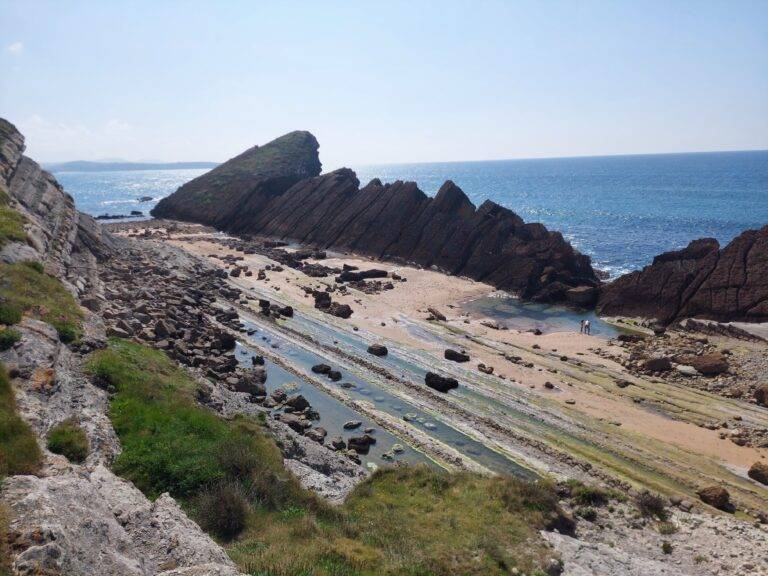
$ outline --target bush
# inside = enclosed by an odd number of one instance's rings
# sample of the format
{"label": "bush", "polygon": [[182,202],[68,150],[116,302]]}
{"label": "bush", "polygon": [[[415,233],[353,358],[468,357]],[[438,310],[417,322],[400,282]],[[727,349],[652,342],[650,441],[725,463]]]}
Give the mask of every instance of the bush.
{"label": "bush", "polygon": [[581,517],[588,521],[593,522],[597,519],[597,513],[595,509],[586,505],[585,507],[581,507],[577,508],[575,512],[577,516]]}
{"label": "bush", "polygon": [[4,190],[0,189],[0,249],[6,244],[12,242],[22,242],[26,241],[27,237],[23,227],[25,220],[21,214],[10,207],[10,199]]}
{"label": "bush", "polygon": [[47,446],[51,452],[62,455],[72,462],[79,463],[83,462],[87,458],[89,451],[89,443],[85,432],[74,419],[69,419],[57,425],[48,433]]}
{"label": "bush", "polygon": [[236,482],[230,481],[222,481],[202,493],[197,499],[196,516],[199,524],[206,531],[226,540],[230,540],[241,533],[245,527],[250,507],[242,486]]}
{"label": "bush", "polygon": [[668,555],[672,553],[674,548],[673,547],[671,543],[665,540],[662,544],[662,551],[663,553]]}
{"label": "bush", "polygon": [[32,260],[26,260],[22,262],[22,264],[41,274],[44,273],[44,267],[42,263],[38,261]]}
{"label": "bush", "polygon": [[584,506],[602,506],[608,503],[610,499],[608,491],[596,486],[587,486],[578,482],[571,482],[571,497],[575,503]]}
{"label": "bush", "polygon": [[0,301],[0,323],[7,326],[17,324],[21,321],[23,313],[21,308],[12,304]]}
{"label": "bush", "polygon": [[678,527],[672,522],[668,522],[664,521],[666,522],[661,522],[657,525],[657,529],[660,534],[665,535],[670,535],[675,533],[678,531]]}
{"label": "bush", "polygon": [[654,517],[660,520],[666,520],[668,514],[666,508],[666,503],[663,497],[657,494],[652,493],[646,490],[637,495],[635,499],[635,504],[641,514],[648,517]]}
{"label": "bush", "polygon": [[17,342],[21,339],[21,333],[17,330],[11,328],[7,328],[0,331],[0,351],[5,351],[11,348]]}
{"label": "bush", "polygon": [[4,365],[0,362],[0,480],[7,475],[24,474],[36,474],[39,470],[43,458],[34,433],[24,420],[22,420],[16,412],[16,405],[11,384]]}

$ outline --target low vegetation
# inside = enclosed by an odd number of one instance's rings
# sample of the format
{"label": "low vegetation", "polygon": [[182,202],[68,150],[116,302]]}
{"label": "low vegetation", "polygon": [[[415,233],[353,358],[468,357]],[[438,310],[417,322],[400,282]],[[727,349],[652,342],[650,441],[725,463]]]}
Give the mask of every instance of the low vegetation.
{"label": "low vegetation", "polygon": [[666,508],[666,500],[661,496],[648,491],[644,491],[635,496],[635,504],[639,511],[643,516],[655,518],[661,521],[667,520],[668,512]]}
{"label": "low vegetation", "polygon": [[16,344],[21,338],[21,334],[19,331],[12,328],[5,328],[0,330],[0,351],[4,351],[8,350]]}
{"label": "low vegetation", "polygon": [[49,433],[47,439],[47,447],[51,452],[62,455],[72,462],[79,463],[83,462],[87,458],[89,451],[89,443],[85,432],[75,419],[69,419],[55,426]]}
{"label": "low vegetation", "polygon": [[4,189],[0,188],[0,248],[11,242],[26,242],[27,236],[23,228],[24,220],[23,216],[10,207],[10,198]]}
{"label": "low vegetation", "polygon": [[14,264],[0,264],[0,323],[10,325],[18,323],[21,319],[23,313],[27,313],[54,326],[63,342],[72,342],[81,336],[82,313],[74,298],[57,279],[44,273],[39,263],[33,262],[23,262]]}
{"label": "low vegetation", "polygon": [[15,399],[9,376],[4,365],[0,362],[0,482],[5,476],[20,474],[34,474],[38,472],[41,464],[42,455],[33,432],[17,413]]}
{"label": "low vegetation", "polygon": [[230,555],[244,572],[256,576],[486,575],[511,574],[516,569],[532,575],[546,564],[551,554],[537,531],[563,520],[554,488],[546,484],[531,484],[508,478],[489,478],[467,473],[450,474],[419,466],[382,469],[355,489],[343,506],[332,508],[301,488],[283,466],[280,453],[259,422],[242,418],[226,421],[194,403],[195,381],[162,353],[122,340],[113,340],[107,349],[94,352],[88,365],[97,383],[114,388],[110,414],[124,450],[115,463],[116,471],[130,479],[151,498],[169,490],[202,526],[224,542]]}

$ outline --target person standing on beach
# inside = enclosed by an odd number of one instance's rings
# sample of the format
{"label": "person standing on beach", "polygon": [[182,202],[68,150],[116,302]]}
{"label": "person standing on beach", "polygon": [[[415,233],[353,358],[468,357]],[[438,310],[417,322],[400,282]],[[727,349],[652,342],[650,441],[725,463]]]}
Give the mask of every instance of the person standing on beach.
{"label": "person standing on beach", "polygon": [[589,320],[584,320],[583,323],[583,330],[585,334],[589,335],[591,332],[591,324]]}
{"label": "person standing on beach", "polygon": [[581,320],[580,321],[580,333],[584,333],[585,325],[585,320],[583,319]]}

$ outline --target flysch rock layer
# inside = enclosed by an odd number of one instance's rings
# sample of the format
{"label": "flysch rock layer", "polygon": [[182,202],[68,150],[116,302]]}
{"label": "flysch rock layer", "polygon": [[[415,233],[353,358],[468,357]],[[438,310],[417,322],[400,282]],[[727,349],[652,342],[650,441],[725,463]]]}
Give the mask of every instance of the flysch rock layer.
{"label": "flysch rock layer", "polygon": [[460,188],[450,181],[445,183],[434,198],[428,197],[412,182],[383,183],[376,178],[362,189],[354,171],[344,168],[321,176],[317,142],[308,132],[293,132],[263,146],[254,148],[186,184],[154,208],[152,216],[199,222],[238,234],[255,234],[296,241],[323,248],[332,248],[395,261],[409,262],[482,281],[530,299],[545,301],[572,300],[577,303],[592,303],[598,281],[589,259],[574,249],[559,233],[548,231],[542,224],[526,223],[515,213],[491,201],[476,208]]}
{"label": "flysch rock layer", "polygon": [[693,241],[684,249],[665,253],[655,257],[652,264],[640,270],[623,276],[602,289],[597,308],[600,314],[612,316],[640,316],[654,318],[664,324],[685,318],[700,318],[721,321],[768,322],[768,225],[758,230],[747,230],[721,249],[717,240],[709,238]]}

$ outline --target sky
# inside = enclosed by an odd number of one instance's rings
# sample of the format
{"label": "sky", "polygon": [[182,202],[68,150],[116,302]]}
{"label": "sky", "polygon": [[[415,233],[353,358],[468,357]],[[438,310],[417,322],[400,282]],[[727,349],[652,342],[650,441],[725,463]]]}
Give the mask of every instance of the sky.
{"label": "sky", "polygon": [[27,154],[40,162],[105,159],[172,161],[222,161],[294,129],[310,130],[319,140],[323,168],[397,162],[445,161],[768,148],[768,1],[513,1],[305,2],[289,1],[69,1],[0,0],[0,115],[17,125],[27,138]]}

